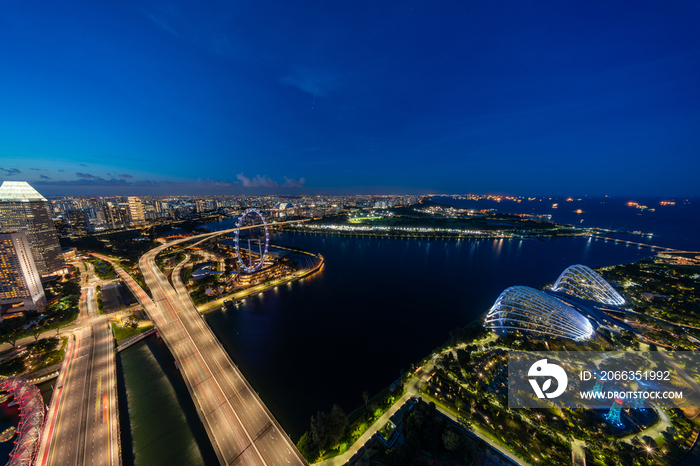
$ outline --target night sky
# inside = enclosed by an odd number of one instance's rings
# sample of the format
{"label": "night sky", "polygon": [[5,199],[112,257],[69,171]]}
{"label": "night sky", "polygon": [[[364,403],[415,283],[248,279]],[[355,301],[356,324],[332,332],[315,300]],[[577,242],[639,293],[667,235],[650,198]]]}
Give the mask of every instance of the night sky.
{"label": "night sky", "polygon": [[445,2],[333,1],[137,2],[4,0],[0,9],[0,180],[27,180],[45,195],[74,194],[142,194],[497,193],[525,195],[649,195],[684,196],[700,194],[700,9],[698,1],[524,1],[449,1]]}

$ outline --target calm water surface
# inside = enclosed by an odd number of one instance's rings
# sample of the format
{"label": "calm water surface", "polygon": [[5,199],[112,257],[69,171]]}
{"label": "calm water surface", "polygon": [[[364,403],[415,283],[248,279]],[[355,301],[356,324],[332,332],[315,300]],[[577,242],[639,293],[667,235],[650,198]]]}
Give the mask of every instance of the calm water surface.
{"label": "calm water surface", "polygon": [[[295,442],[308,429],[310,416],[337,403],[348,412],[362,405],[362,392],[376,393],[396,379],[401,372],[447,340],[452,329],[466,325],[483,314],[506,287],[516,285],[540,286],[553,281],[569,265],[580,263],[594,267],[634,261],[649,256],[650,250],[579,238],[547,240],[435,240],[371,238],[291,233],[272,233],[272,244],[298,247],[323,255],[327,262],[319,273],[250,298],[234,310],[212,312],[204,317],[242,372]],[[119,354],[121,427],[130,426],[130,432],[124,435],[125,464],[177,464],[202,464],[217,461],[183,382],[164,343],[150,339]],[[232,219],[208,225],[210,229],[231,228]]]}
{"label": "calm water surface", "polygon": [[218,460],[197,413],[184,381],[174,364],[172,355],[163,342],[153,335],[118,354],[117,362],[118,390],[123,464],[148,466],[167,465],[194,466],[208,464],[218,464]]}
{"label": "calm water surface", "polygon": [[541,286],[556,279],[567,266],[580,263],[594,267],[638,260],[651,254],[648,250],[574,238],[541,241],[475,240],[459,241],[371,238],[307,234],[276,233],[270,236],[274,244],[298,247],[322,254],[327,261],[320,272],[304,280],[289,284],[248,299],[237,309],[210,313],[205,318],[226,349],[294,441],[308,428],[310,416],[337,403],[348,412],[362,404],[362,392],[376,393],[396,379],[401,372],[447,340],[452,329],[468,324],[486,311],[505,288],[515,285]]}
{"label": "calm water surface", "polygon": [[[537,214],[551,214],[553,222],[583,227],[593,227],[624,231],[640,231],[646,233],[653,233],[652,237],[633,235],[624,238],[632,241],[685,250],[700,251],[700,235],[696,235],[700,227],[700,199],[696,198],[633,198],[611,197],[596,198],[586,197],[569,201],[565,198],[540,199],[520,202],[483,200],[473,201],[438,196],[431,199],[436,202],[463,208],[478,209],[495,209],[499,212]],[[654,210],[642,210],[627,205],[630,200]],[[674,200],[676,205],[661,205],[661,200]],[[552,207],[557,203],[557,208]]]}

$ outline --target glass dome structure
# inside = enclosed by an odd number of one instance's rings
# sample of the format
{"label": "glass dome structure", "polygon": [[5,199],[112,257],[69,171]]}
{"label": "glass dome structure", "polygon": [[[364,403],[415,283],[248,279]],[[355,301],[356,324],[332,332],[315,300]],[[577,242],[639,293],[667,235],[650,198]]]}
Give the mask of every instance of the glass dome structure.
{"label": "glass dome structure", "polygon": [[515,286],[507,289],[501,294],[487,314],[484,322],[485,327],[503,331],[509,333],[533,334],[538,337],[563,338],[574,340],[584,340],[590,338],[594,333],[591,322],[572,307],[544,292],[525,286]]}
{"label": "glass dome structure", "polygon": [[576,297],[609,305],[618,306],[624,305],[626,301],[603,277],[589,267],[580,265],[573,265],[564,270],[555,283],[552,291],[561,292]]}

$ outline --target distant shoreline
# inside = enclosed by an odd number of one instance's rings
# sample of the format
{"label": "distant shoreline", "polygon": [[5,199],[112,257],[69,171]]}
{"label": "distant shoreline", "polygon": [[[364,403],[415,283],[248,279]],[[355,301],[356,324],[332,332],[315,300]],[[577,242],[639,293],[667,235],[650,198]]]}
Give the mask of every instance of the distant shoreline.
{"label": "distant shoreline", "polygon": [[501,235],[483,234],[463,234],[407,233],[399,232],[395,233],[378,231],[346,231],[321,228],[300,228],[288,227],[280,230],[280,232],[299,233],[327,234],[331,235],[342,236],[381,237],[403,239],[447,239],[451,240],[472,239],[486,240],[493,239],[536,239],[544,241],[547,238],[580,237],[587,237],[590,235],[581,231],[565,233],[558,229],[556,234],[550,233],[539,233],[535,235],[499,234]]}

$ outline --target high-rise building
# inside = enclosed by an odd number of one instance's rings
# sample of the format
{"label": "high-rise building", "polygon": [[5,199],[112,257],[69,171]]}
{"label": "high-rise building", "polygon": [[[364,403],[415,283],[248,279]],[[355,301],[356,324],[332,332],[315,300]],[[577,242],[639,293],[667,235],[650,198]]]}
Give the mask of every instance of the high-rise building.
{"label": "high-rise building", "polygon": [[53,221],[56,232],[59,236],[59,237],[63,236],[67,236],[70,232],[70,226],[68,222],[60,218]]}
{"label": "high-rise building", "polygon": [[205,201],[202,199],[197,199],[195,202],[196,209],[196,213],[200,213],[204,212],[205,208]]}
{"label": "high-rise building", "polygon": [[108,202],[103,207],[103,212],[108,224],[113,228],[122,228],[129,225],[130,221],[129,205],[126,203],[121,203],[113,204],[112,202]]}
{"label": "high-rise building", "polygon": [[35,310],[42,311],[46,303],[45,295],[41,284],[41,280],[35,264],[25,232],[18,233],[0,234],[0,313],[27,311]]}
{"label": "high-rise building", "polygon": [[96,220],[98,224],[102,225],[106,223],[107,222],[105,214],[103,210],[98,210],[96,213]]}
{"label": "high-rise building", "polygon": [[118,215],[121,219],[122,227],[128,227],[132,223],[130,210],[128,202],[124,203],[125,202],[121,202],[116,205],[118,211]]}
{"label": "high-rise building", "polygon": [[102,208],[106,223],[108,223],[112,229],[116,228],[116,222],[114,208],[113,204],[111,202],[107,202]]}
{"label": "high-rise building", "polygon": [[25,232],[38,273],[43,276],[59,273],[66,269],[56,231],[49,212],[49,202],[26,182],[5,181],[0,188],[0,231],[7,233],[14,232]]}
{"label": "high-rise building", "polygon": [[131,222],[134,224],[141,224],[145,223],[145,216],[144,211],[143,204],[140,198],[136,197],[128,197],[129,210],[130,214]]}
{"label": "high-rise building", "polygon": [[71,231],[74,235],[82,235],[86,234],[89,228],[89,222],[88,215],[86,211],[82,209],[78,210],[69,210],[66,212],[70,223]]}

